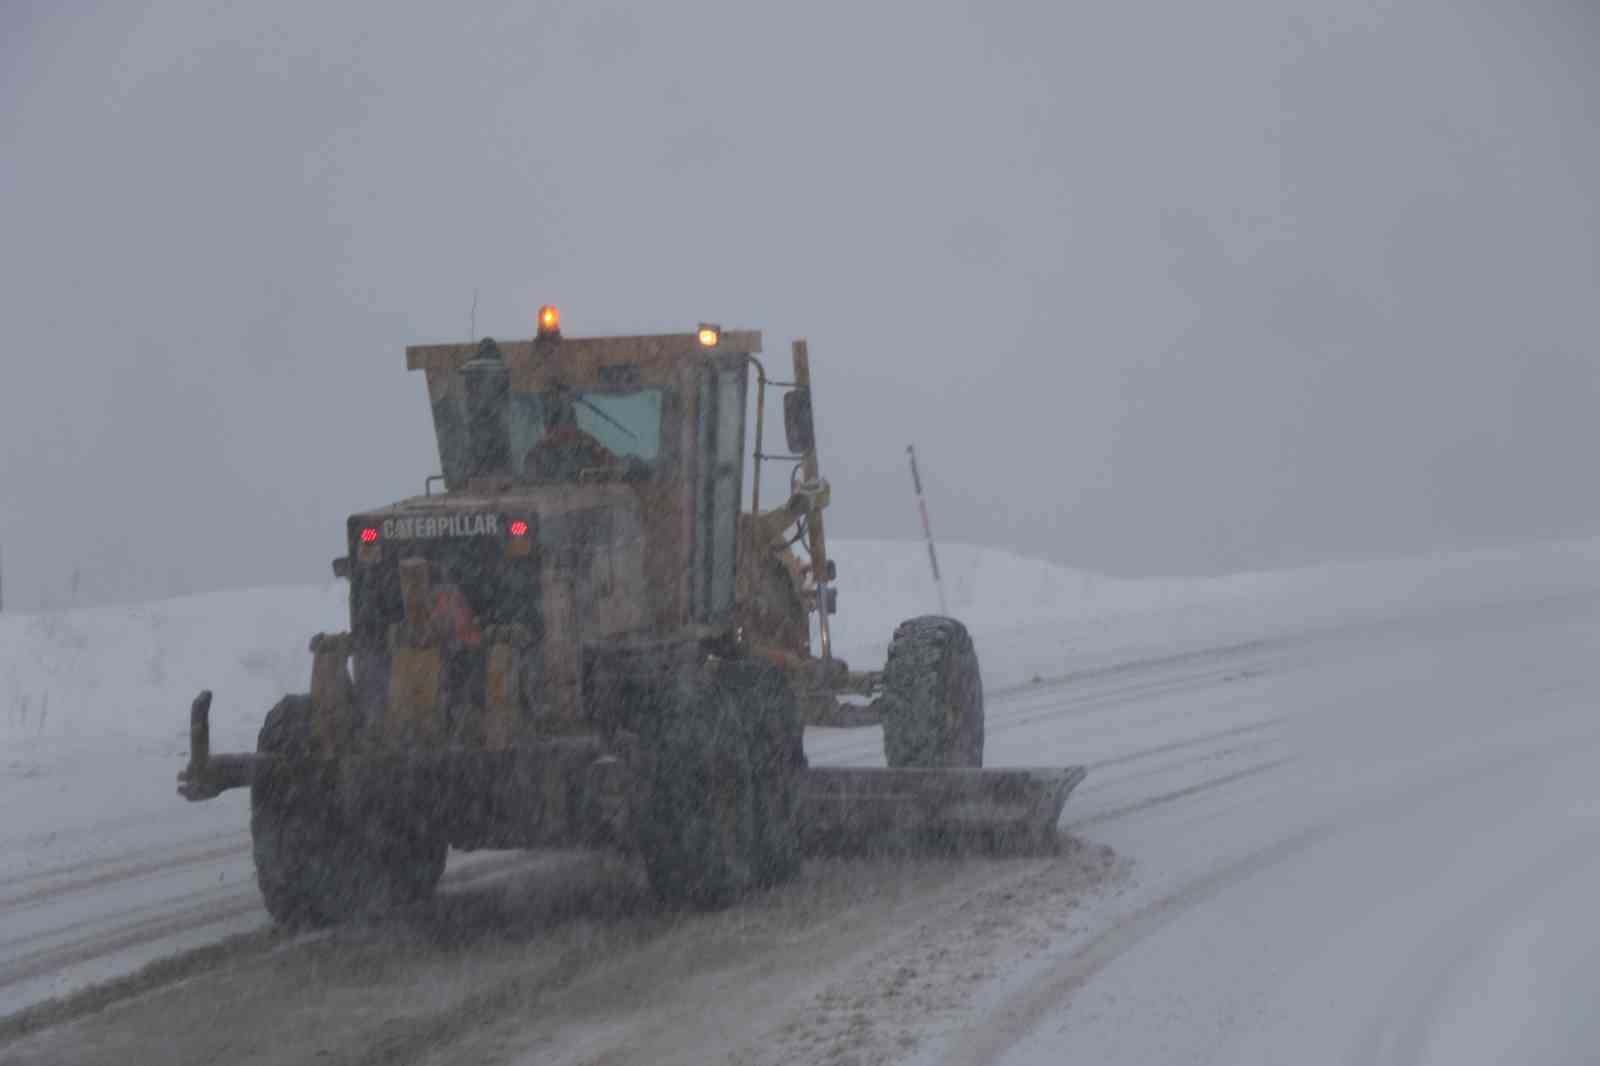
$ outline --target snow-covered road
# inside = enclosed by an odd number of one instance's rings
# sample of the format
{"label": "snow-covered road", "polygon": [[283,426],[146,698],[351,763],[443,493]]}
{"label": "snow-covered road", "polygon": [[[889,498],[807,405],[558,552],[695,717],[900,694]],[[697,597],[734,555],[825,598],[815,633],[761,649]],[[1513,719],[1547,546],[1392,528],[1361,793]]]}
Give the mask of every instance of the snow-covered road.
{"label": "snow-covered road", "polygon": [[1587,902],[1600,893],[1600,724],[1596,701],[1600,606],[1586,597],[1483,609],[1355,630],[1320,642],[1230,692],[1185,694],[1172,712],[1213,723],[1229,713],[1281,721],[1273,769],[1207,792],[1175,790],[1176,802],[1151,802],[1147,786],[1101,774],[1076,797],[1067,822],[1135,864],[1129,885],[1075,936],[1001,980],[960,1037],[925,1061],[1036,1063],[1570,1063],[1594,1061],[1599,1046],[1589,990],[1600,961],[1600,931]]}
{"label": "snow-covered road", "polygon": [[[53,811],[0,824],[10,861],[0,881],[0,1013],[162,955],[165,968],[63,1002],[24,1024],[0,1022],[0,1062],[230,1061],[686,1063],[1570,1063],[1594,1061],[1600,1038],[1587,991],[1600,976],[1600,926],[1587,913],[1600,888],[1600,595],[1586,577],[1555,581],[1545,558],[1506,562],[1495,579],[1372,613],[1310,609],[1299,599],[1233,599],[1227,615],[1147,613],[1132,622],[1034,619],[1024,628],[977,624],[988,684],[990,765],[1089,765],[1090,779],[1069,800],[1062,827],[1075,843],[1060,858],[812,862],[802,882],[717,915],[660,915],[638,891],[637,873],[569,857],[454,856],[438,908],[375,928],[297,939],[267,933],[252,890],[242,797],[160,808],[130,787],[119,811]],[[814,763],[879,763],[877,731],[817,731],[807,739]],[[65,771],[32,748],[36,775],[11,787],[41,799]],[[73,782],[81,789],[95,765],[81,754]]]}

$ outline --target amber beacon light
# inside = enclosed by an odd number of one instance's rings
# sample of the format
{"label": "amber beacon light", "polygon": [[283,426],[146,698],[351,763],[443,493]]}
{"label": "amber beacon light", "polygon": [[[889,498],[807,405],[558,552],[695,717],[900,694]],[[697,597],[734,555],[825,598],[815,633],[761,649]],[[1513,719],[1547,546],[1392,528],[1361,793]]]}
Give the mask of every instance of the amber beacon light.
{"label": "amber beacon light", "polygon": [[538,334],[541,336],[560,335],[560,311],[555,305],[544,305],[538,311]]}

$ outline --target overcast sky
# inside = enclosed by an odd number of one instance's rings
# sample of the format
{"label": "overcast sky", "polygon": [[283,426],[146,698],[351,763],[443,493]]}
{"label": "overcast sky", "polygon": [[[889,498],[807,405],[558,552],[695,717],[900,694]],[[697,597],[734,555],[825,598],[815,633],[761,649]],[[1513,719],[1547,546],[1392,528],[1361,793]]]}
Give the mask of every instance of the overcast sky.
{"label": "overcast sky", "polygon": [[0,536],[7,608],[144,598],[235,585],[323,581],[349,513],[414,493],[437,467],[422,380],[403,371],[404,344],[467,339],[474,291],[478,334],[527,337],[539,303],[560,303],[568,334],[681,331],[704,319],[762,330],[780,367],[793,336],[811,339],[823,471],[834,483],[836,537],[917,537],[904,448],[918,444],[938,534],[1120,574],[1208,572],[1600,531],[1600,212],[1600,20],[1583,0],[1513,3],[1345,0],[1106,3],[530,3],[511,5],[264,3],[79,4],[0,0],[0,270],[5,377],[0,386]]}

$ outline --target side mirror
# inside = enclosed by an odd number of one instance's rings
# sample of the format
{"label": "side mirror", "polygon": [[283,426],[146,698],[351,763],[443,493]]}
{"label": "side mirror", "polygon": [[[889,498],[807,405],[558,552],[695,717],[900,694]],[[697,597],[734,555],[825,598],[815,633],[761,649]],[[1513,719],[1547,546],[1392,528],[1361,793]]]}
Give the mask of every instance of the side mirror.
{"label": "side mirror", "polygon": [[815,450],[815,438],[810,391],[805,388],[797,388],[784,395],[784,410],[787,447],[791,453],[798,455],[806,454]]}

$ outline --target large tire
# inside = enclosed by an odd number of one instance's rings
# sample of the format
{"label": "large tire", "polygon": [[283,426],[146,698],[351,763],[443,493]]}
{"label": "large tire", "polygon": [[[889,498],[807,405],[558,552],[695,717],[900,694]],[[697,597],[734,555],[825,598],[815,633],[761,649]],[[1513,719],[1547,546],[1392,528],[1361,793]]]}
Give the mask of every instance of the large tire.
{"label": "large tire", "polygon": [[774,664],[756,657],[724,664],[718,680],[734,697],[752,730],[755,835],[754,878],[764,888],[797,878],[802,866],[801,784],[806,762],[804,747],[804,725],[800,705],[785,673]]}
{"label": "large tire", "polygon": [[756,833],[751,731],[730,689],[704,677],[685,678],[656,695],[641,724],[641,743],[647,756],[645,798],[639,818],[639,840],[652,890],[664,904],[708,908],[725,906],[743,894],[755,880]]}
{"label": "large tire", "polygon": [[285,757],[287,765],[281,770],[257,775],[251,787],[251,828],[258,885],[273,920],[288,926],[321,926],[430,898],[442,874],[449,844],[440,833],[417,829],[393,812],[378,812],[359,825],[348,825],[342,814],[337,789],[311,760],[313,704],[307,695],[287,696],[269,712],[258,737],[257,752]]}
{"label": "large tire", "polygon": [[925,615],[902,623],[896,630],[888,652],[882,702],[885,756],[889,767],[981,767],[984,747],[984,713],[981,676],[975,648],[966,628],[953,618]]}

